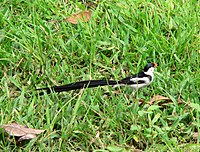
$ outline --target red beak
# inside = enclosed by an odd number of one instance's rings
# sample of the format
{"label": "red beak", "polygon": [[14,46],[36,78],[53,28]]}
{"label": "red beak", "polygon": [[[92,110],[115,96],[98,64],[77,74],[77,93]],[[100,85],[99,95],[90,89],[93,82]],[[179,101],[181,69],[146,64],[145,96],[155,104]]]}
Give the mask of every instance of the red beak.
{"label": "red beak", "polygon": [[154,62],[154,68],[158,67],[157,66],[156,62],[155,64]]}

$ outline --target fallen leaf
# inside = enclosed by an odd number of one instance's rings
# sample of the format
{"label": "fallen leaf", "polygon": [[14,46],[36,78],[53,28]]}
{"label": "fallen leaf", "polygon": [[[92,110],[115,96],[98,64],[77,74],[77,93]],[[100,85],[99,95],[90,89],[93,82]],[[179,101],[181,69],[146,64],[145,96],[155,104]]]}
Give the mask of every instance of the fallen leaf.
{"label": "fallen leaf", "polygon": [[37,137],[36,136],[35,134],[27,134],[23,136],[18,139],[19,142],[25,140],[29,140]]}
{"label": "fallen leaf", "polygon": [[171,101],[171,99],[170,98],[159,95],[154,96],[153,98],[151,98],[149,102],[146,102],[151,105],[152,104],[157,101],[165,100],[166,101]]}
{"label": "fallen leaf", "polygon": [[78,24],[78,22],[86,22],[90,20],[91,16],[91,12],[89,11],[85,11],[75,14],[74,14],[66,19],[68,20],[67,21],[73,24]]}
{"label": "fallen leaf", "polygon": [[19,141],[27,140],[32,139],[36,137],[36,135],[40,134],[46,130],[41,130],[29,128],[26,126],[21,125],[16,123],[11,123],[13,124],[5,125],[0,126],[11,136],[20,137],[18,140]]}
{"label": "fallen leaf", "polygon": [[138,149],[134,149],[134,152],[144,152],[142,150]]}
{"label": "fallen leaf", "polygon": [[26,127],[25,126],[19,125],[15,123],[13,123],[9,125],[2,125],[2,129],[3,127],[5,131],[10,135],[19,137],[20,136],[24,136],[25,134],[25,133],[22,128]]}
{"label": "fallen leaf", "polygon": [[143,104],[144,102],[145,104],[145,100],[141,99],[139,99],[138,104],[139,106]]}
{"label": "fallen leaf", "polygon": [[193,137],[194,140],[197,140],[198,138],[198,132],[194,132]]}

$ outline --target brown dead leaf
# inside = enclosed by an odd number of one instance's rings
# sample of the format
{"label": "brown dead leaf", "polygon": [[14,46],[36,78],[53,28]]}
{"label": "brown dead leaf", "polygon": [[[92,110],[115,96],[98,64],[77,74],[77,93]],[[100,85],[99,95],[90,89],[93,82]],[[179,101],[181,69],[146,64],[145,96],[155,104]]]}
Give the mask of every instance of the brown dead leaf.
{"label": "brown dead leaf", "polygon": [[134,149],[134,152],[144,152],[142,150],[138,149]]}
{"label": "brown dead leaf", "polygon": [[78,24],[78,22],[86,22],[90,20],[91,16],[91,12],[89,11],[85,11],[75,14],[74,14],[66,19],[68,20],[67,21],[73,24]]}
{"label": "brown dead leaf", "polygon": [[139,99],[138,104],[140,106],[145,103],[145,100],[141,99]]}
{"label": "brown dead leaf", "polygon": [[36,136],[36,135],[40,134],[46,130],[41,130],[29,128],[26,126],[21,125],[16,123],[11,123],[13,124],[6,125],[2,125],[2,129],[3,127],[4,129],[10,136],[21,137],[17,140],[20,141],[21,141],[35,138]]}
{"label": "brown dead leaf", "polygon": [[197,140],[198,138],[198,132],[194,132],[193,137],[194,140]]}
{"label": "brown dead leaf", "polygon": [[19,141],[29,140],[37,137],[36,136],[35,134],[26,134],[26,135],[19,138],[18,141],[21,142]]}
{"label": "brown dead leaf", "polygon": [[146,102],[151,105],[154,103],[154,102],[163,100],[167,101],[171,101],[171,99],[170,98],[159,95],[154,96],[153,98],[151,98],[149,102]]}

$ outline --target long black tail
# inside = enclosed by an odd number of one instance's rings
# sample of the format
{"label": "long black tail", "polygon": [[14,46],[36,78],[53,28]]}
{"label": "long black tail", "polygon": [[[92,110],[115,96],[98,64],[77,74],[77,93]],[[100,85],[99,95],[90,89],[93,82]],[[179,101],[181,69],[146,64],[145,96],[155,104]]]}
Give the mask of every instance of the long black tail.
{"label": "long black tail", "polygon": [[[91,88],[99,86],[114,85],[118,84],[118,82],[113,80],[90,80],[86,81],[83,81],[72,83],[66,85],[60,86],[56,86],[44,88],[40,88],[36,90],[46,90],[47,94],[51,93],[51,91],[60,92],[73,90],[85,88],[88,87],[86,88]],[[41,92],[40,91],[39,95],[43,95],[45,93]]]}

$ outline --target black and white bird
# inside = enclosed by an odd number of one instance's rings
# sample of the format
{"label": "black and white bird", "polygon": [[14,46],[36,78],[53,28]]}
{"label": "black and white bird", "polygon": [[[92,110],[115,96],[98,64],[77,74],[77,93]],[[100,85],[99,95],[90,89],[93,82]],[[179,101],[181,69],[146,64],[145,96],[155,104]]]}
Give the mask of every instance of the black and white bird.
{"label": "black and white bird", "polygon": [[[65,85],[59,86],[55,86],[43,88],[36,89],[39,90],[46,90],[47,94],[51,93],[51,91],[57,92],[61,92],[73,90],[85,88],[91,88],[95,87],[102,86],[110,85],[114,87],[123,86],[127,86],[133,88],[133,90],[136,90],[142,88],[151,84],[154,78],[154,69],[156,68],[157,64],[155,63],[148,63],[144,68],[144,69],[137,74],[130,76],[118,81],[114,80],[93,80],[81,81],[72,83]],[[43,95],[44,93],[45,92],[40,92],[39,95]]]}

